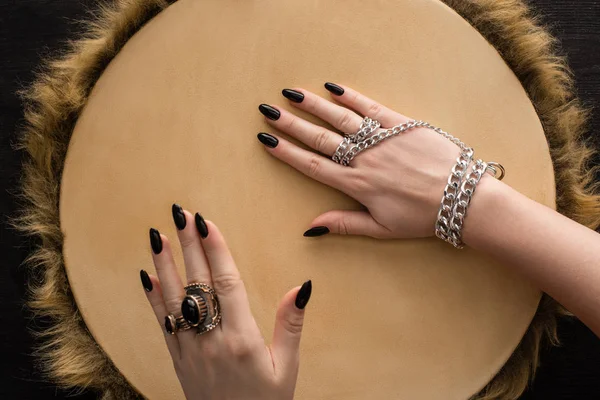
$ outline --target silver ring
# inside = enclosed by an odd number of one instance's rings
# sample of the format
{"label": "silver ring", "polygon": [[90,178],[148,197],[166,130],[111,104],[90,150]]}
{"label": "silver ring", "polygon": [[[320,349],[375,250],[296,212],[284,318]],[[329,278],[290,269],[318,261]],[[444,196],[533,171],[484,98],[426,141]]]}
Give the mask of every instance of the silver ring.
{"label": "silver ring", "polygon": [[337,163],[341,163],[341,161],[349,147],[352,143],[352,139],[350,136],[346,136],[339,145],[336,150],[332,158],[333,161]]}
{"label": "silver ring", "polygon": [[368,138],[368,136],[380,128],[381,124],[376,120],[374,120],[369,117],[365,117],[362,122],[356,134],[352,135],[347,133],[344,138],[337,148],[335,152],[332,157],[332,160],[337,163],[342,164],[342,161],[352,144],[360,143]]}
{"label": "silver ring", "polygon": [[374,120],[369,117],[364,117],[364,118],[356,134],[351,137],[354,143],[358,143],[366,138],[375,131],[380,128],[381,124],[376,120]]}

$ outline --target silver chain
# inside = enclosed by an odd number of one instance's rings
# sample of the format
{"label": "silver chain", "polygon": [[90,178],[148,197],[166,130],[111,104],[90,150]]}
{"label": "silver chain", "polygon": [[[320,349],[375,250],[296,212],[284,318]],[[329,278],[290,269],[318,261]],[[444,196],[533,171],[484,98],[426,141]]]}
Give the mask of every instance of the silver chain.
{"label": "silver chain", "polygon": [[374,132],[382,126],[379,121],[371,119],[370,117],[364,117],[364,118],[358,131],[354,136],[351,136],[353,143],[357,143],[363,140]]}
{"label": "silver chain", "polygon": [[475,192],[477,186],[488,168],[488,164],[480,159],[478,159],[475,163],[469,175],[463,180],[457,197],[456,197],[452,211],[452,217],[450,220],[450,236],[452,240],[452,244],[457,248],[460,249],[464,247],[464,243],[462,240],[462,229],[467,212],[468,207]]}
{"label": "silver chain", "polygon": [[460,243],[455,241],[451,226],[451,222],[453,219],[453,212],[455,201],[459,195],[462,181],[465,174],[472,160],[474,154],[474,150],[465,146],[452,169],[448,179],[447,184],[444,190],[440,208],[438,212],[435,227],[435,235],[439,238],[457,247]]}
{"label": "silver chain", "polygon": [[[366,138],[350,147],[339,161],[333,160],[345,166],[349,166],[351,161],[359,154],[365,150],[370,148],[389,138],[396,136],[408,130],[421,127],[430,129],[436,132],[458,146],[464,152],[468,147],[457,138],[439,128],[420,120],[413,120],[402,124],[397,125],[391,128],[382,130]],[[346,146],[344,150],[348,147]]]}
{"label": "silver chain", "polygon": [[332,155],[332,160],[337,163],[340,163],[343,156],[344,155],[348,148],[352,143],[352,137],[350,136],[346,136],[337,148],[333,156]]}
{"label": "silver chain", "polygon": [[488,170],[495,178],[502,179],[505,173],[504,167],[496,163],[486,163],[479,159],[475,163],[470,173],[465,177],[474,155],[474,150],[459,139],[441,129],[421,120],[413,120],[376,132],[380,123],[365,117],[357,134],[353,136],[347,135],[338,147],[332,159],[336,162],[348,167],[351,161],[360,153],[391,137],[415,128],[426,128],[434,131],[459,147],[461,153],[452,169],[445,188],[435,224],[435,235],[459,249],[465,247],[462,238],[462,230],[468,207],[476,188],[484,173]]}
{"label": "silver chain", "polygon": [[381,127],[380,123],[378,121],[374,120],[369,117],[365,117],[363,120],[357,133],[353,135],[349,134],[346,134],[343,140],[337,148],[332,158],[336,163],[340,163],[349,146],[353,143],[358,143],[362,141],[367,137]]}

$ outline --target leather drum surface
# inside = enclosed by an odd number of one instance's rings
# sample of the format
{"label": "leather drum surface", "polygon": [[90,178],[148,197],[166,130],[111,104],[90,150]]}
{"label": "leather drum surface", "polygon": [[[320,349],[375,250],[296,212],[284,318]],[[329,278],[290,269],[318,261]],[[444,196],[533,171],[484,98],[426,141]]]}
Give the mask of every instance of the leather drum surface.
{"label": "leather drum surface", "polygon": [[382,241],[361,237],[328,236],[309,240],[301,235],[315,216],[329,209],[358,208],[358,204],[343,194],[311,180],[268,155],[256,139],[258,131],[271,131],[256,108],[262,102],[293,109],[279,93],[284,87],[303,87],[328,97],[322,85],[326,80],[348,85],[411,117],[425,120],[451,132],[476,149],[478,157],[501,162],[508,170],[507,183],[535,200],[554,208],[555,194],[551,160],[540,121],[516,77],[490,45],[466,21],[439,1],[180,0],[143,27],[126,45],[99,79],[73,133],[62,180],[60,212],[65,239],[64,255],[72,291],[90,332],[131,384],[149,399],[183,398],[162,335],[138,279],[141,267],[154,274],[147,232],[152,225],[172,239],[182,277],[184,269],[170,210],[173,201],[216,222],[225,234],[249,291],[252,311],[268,342],[271,336],[276,307],[283,294],[310,277],[314,287],[303,334],[301,367],[297,388],[297,399],[464,399],[484,386],[510,357],[533,318],[541,293],[495,262],[471,250],[459,251],[437,239]]}

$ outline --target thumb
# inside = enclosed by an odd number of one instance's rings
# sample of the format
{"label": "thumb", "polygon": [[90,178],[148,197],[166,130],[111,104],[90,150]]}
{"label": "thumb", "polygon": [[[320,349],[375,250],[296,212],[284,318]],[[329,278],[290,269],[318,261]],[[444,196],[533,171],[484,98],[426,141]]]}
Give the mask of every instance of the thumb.
{"label": "thumb", "polygon": [[329,232],[345,235],[361,235],[370,236],[376,238],[384,238],[389,236],[389,230],[375,220],[368,212],[359,211],[336,210],[327,212],[317,217],[311,224],[314,227],[305,232],[303,236],[319,236],[323,234],[324,227],[328,228]]}
{"label": "thumb", "polygon": [[295,377],[298,372],[300,339],[304,320],[304,309],[310,298],[312,290],[312,283],[309,279],[301,287],[297,287],[288,292],[282,300],[277,311],[271,350],[276,375],[292,373]]}

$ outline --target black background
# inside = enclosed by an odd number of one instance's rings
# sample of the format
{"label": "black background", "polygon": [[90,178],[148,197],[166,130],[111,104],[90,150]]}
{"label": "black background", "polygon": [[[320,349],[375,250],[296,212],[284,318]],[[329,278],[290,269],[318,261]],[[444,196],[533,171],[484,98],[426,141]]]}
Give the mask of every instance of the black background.
{"label": "black background", "polygon": [[[31,81],[33,71],[44,55],[61,48],[67,38],[76,36],[79,29],[75,21],[85,18],[87,9],[96,3],[90,0],[12,0],[0,0],[0,208],[1,212],[0,251],[0,399],[28,399],[61,398],[74,393],[66,393],[45,382],[35,370],[34,360],[30,355],[31,338],[27,332],[26,314],[23,308],[24,285],[27,277],[20,265],[32,244],[20,237],[6,226],[6,218],[14,212],[16,205],[12,195],[18,183],[22,154],[10,149],[22,119],[21,105],[14,92]],[[542,364],[532,388],[523,398],[530,399],[600,399],[600,340],[578,321],[563,321],[560,325],[560,336],[563,344],[560,348],[545,349],[542,354]],[[592,108],[600,105],[600,2],[588,0],[537,0],[530,3],[541,12],[554,34],[560,38],[576,77],[580,97]],[[600,139],[597,133],[600,126],[600,113],[595,111],[590,128],[589,140],[600,149]],[[83,393],[75,398],[95,398],[95,393]]]}

